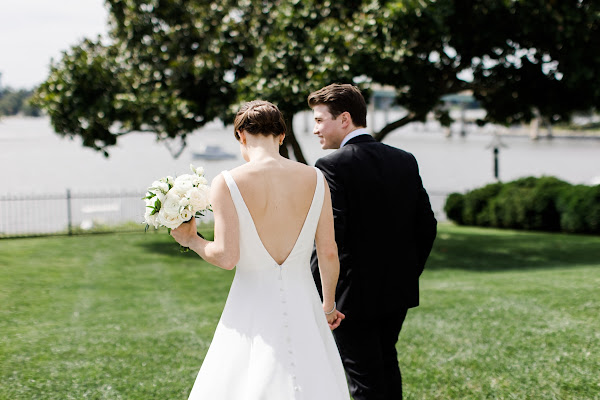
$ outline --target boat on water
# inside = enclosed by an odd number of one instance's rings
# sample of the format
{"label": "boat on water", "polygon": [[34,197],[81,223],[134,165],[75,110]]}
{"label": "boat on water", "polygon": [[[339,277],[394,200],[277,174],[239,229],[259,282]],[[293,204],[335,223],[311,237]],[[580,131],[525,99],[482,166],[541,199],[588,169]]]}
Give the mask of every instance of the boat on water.
{"label": "boat on water", "polygon": [[236,154],[230,153],[222,149],[222,147],[217,145],[206,145],[201,148],[200,151],[194,152],[192,154],[194,159],[195,158],[207,160],[214,160],[233,159],[237,158]]}

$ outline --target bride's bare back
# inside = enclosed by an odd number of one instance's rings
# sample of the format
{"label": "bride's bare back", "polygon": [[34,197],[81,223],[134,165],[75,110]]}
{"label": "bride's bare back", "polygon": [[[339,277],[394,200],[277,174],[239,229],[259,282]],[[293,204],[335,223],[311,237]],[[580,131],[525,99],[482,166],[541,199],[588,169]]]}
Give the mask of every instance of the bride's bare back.
{"label": "bride's bare back", "polygon": [[249,163],[230,171],[249,210],[261,241],[271,256],[278,264],[282,264],[291,252],[300,233],[306,217],[311,205],[316,186],[316,174],[314,168],[286,159],[280,159],[257,163]]}
{"label": "bride's bare back", "polygon": [[[250,217],[264,249],[277,264],[283,265],[295,248],[312,206],[318,182],[320,211],[314,233],[324,312],[332,330],[338,326],[344,316],[335,310],[335,291],[339,270],[338,250],[335,240],[334,224],[330,191],[322,175],[313,168],[287,159],[281,156],[279,151],[285,137],[285,123],[282,115],[274,104],[263,101],[253,101],[244,104],[237,113],[234,123],[234,131],[240,145],[240,152],[247,163],[226,173],[217,175],[212,182],[210,201],[213,207],[214,225],[214,241],[209,242],[198,236],[194,224],[184,224],[170,233],[180,244],[193,250],[207,261],[224,269],[233,269],[241,260],[242,240],[248,237],[239,235],[248,225]],[[249,215],[243,209],[243,225],[235,205],[241,202],[248,209]],[[314,216],[311,223],[315,223]]]}

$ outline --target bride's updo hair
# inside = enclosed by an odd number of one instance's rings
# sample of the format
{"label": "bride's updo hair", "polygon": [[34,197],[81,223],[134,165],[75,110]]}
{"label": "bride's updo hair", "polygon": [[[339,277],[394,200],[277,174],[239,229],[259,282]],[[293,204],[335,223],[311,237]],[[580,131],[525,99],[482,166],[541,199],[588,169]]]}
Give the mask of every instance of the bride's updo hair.
{"label": "bride's updo hair", "polygon": [[256,134],[278,136],[286,133],[286,127],[283,116],[277,106],[269,102],[261,100],[253,100],[242,105],[236,115],[234,122],[234,133],[237,140],[240,139],[238,132],[245,131],[251,134]]}

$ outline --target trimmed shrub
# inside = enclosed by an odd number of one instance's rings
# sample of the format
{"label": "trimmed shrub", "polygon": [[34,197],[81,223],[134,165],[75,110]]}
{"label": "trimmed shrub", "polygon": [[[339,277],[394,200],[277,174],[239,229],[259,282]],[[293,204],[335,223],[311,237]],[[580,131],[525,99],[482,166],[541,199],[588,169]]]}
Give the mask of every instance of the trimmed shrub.
{"label": "trimmed shrub", "polygon": [[556,204],[556,199],[563,189],[571,185],[554,177],[535,178],[529,177],[507,183],[495,198],[490,203],[492,226],[506,228],[551,231],[560,231],[560,216]]}
{"label": "trimmed shrub", "polygon": [[444,207],[444,211],[447,217],[451,220],[460,225],[464,224],[462,216],[464,204],[464,195],[459,193],[451,193],[447,198]]}
{"label": "trimmed shrub", "polygon": [[523,218],[524,211],[521,202],[524,193],[528,189],[524,189],[517,184],[513,184],[509,183],[504,186],[503,190],[500,191],[496,197],[490,200],[489,211],[491,223],[491,226],[503,228],[519,228],[519,223]]}
{"label": "trimmed shrub", "polygon": [[600,185],[595,185],[597,186],[593,186],[589,194],[588,200],[587,215],[587,225],[591,233],[600,234]]}
{"label": "trimmed shrub", "polygon": [[539,179],[527,198],[529,203],[524,224],[525,229],[552,231],[560,231],[561,227],[560,220],[560,214],[557,207],[557,200],[560,193],[572,186],[568,183],[553,177],[543,177]]}
{"label": "trimmed shrub", "polygon": [[577,185],[561,192],[558,197],[557,204],[560,214],[560,222],[561,230],[567,232],[600,233],[600,185],[592,187],[581,185]]}
{"label": "trimmed shrub", "polygon": [[502,187],[502,183],[493,183],[495,184],[490,184],[478,189],[473,190],[467,193],[464,198],[463,205],[462,220],[465,225],[473,225],[488,226],[489,222],[487,218],[488,212],[485,208],[489,206],[490,200],[496,196]]}
{"label": "trimmed shrub", "polygon": [[487,185],[464,194],[454,193],[447,198],[444,210],[449,219],[459,224],[517,229],[590,233],[600,233],[600,185],[592,187],[581,185],[574,186],[554,177],[527,177],[503,184],[499,183]]}

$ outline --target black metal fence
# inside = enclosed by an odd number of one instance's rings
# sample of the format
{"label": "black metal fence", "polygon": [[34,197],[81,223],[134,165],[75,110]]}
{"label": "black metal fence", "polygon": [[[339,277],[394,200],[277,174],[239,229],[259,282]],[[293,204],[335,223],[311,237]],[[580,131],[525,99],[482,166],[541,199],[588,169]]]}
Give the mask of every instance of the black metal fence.
{"label": "black metal fence", "polygon": [[0,237],[8,237],[91,233],[101,231],[133,231],[143,229],[143,223],[144,205],[142,199],[145,191],[109,193],[73,193],[69,189],[63,194],[55,194],[22,196],[0,195]]}
{"label": "black metal fence", "polygon": [[[0,238],[54,235],[67,235],[103,232],[119,232],[143,230],[144,205],[142,199],[145,191],[120,192],[112,193],[73,193],[69,189],[63,194],[58,194],[23,196],[0,195]],[[447,218],[442,210],[448,193],[430,190],[429,195],[436,217],[439,221],[443,221]]]}

